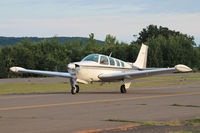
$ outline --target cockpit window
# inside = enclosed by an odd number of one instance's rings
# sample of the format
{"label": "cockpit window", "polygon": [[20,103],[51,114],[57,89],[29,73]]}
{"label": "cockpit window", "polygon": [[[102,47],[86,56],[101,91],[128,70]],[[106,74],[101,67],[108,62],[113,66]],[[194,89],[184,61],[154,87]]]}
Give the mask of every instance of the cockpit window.
{"label": "cockpit window", "polygon": [[106,65],[110,64],[108,62],[108,58],[107,57],[102,55],[100,59],[100,64]]}
{"label": "cockpit window", "polygon": [[111,63],[109,64],[114,66],[115,64],[115,62],[113,58],[111,57],[109,57],[110,62]]}
{"label": "cockpit window", "polygon": [[116,59],[117,66],[120,66],[120,62],[117,60]]}
{"label": "cockpit window", "polygon": [[83,61],[93,61],[98,63],[99,57],[100,56],[96,54],[92,54],[87,56],[83,59],[81,60]]}

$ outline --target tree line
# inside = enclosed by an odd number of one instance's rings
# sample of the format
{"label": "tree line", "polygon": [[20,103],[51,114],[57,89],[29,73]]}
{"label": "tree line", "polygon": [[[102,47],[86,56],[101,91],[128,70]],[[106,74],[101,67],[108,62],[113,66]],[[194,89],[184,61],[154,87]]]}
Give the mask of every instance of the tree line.
{"label": "tree line", "polygon": [[[23,41],[24,40],[28,40],[32,42],[39,42],[43,40],[54,40],[55,37],[8,37],[0,36],[0,46],[13,45],[14,45],[18,43]],[[81,40],[83,44],[86,44],[86,42],[88,38],[84,37],[56,37],[57,40],[62,43],[69,41],[72,41]],[[99,43],[103,43],[103,41],[98,40]]]}
{"label": "tree line", "polygon": [[79,61],[84,57],[92,53],[96,53],[108,55],[112,52],[112,56],[119,59],[130,62],[134,62],[136,59],[142,42],[149,46],[148,59],[147,67],[172,67],[178,64],[183,64],[187,65],[195,70],[200,70],[200,47],[197,47],[192,36],[189,36],[176,31],[170,30],[168,28],[154,25],[149,25],[140,32],[138,38],[130,43],[126,43],[117,41],[116,37],[111,35],[107,35],[103,43],[96,40],[93,33],[90,34],[88,39],[85,42],[81,39],[63,42],[61,42],[56,38],[49,40],[44,40],[37,42],[32,42],[28,40],[25,40],[12,46],[6,46],[0,47],[0,78],[20,77],[35,76],[39,76],[32,74],[16,74],[9,71],[9,68],[13,66],[19,66],[24,67],[30,69],[45,70],[54,71],[67,71],[67,63]]}

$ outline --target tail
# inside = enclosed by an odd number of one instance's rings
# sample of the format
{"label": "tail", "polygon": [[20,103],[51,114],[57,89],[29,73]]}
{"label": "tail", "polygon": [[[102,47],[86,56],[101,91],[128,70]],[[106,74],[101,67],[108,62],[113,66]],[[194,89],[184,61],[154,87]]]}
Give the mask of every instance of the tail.
{"label": "tail", "polygon": [[134,66],[141,69],[146,68],[147,60],[148,46],[143,44],[142,45],[137,58],[135,62],[133,63],[133,67]]}

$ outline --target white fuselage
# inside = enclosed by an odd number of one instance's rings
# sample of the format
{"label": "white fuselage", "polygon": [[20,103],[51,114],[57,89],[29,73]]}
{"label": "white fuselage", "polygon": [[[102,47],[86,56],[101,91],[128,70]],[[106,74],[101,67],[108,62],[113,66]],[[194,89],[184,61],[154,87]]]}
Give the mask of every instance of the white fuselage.
{"label": "white fuselage", "polygon": [[[122,61],[118,59],[113,58],[103,55],[99,55],[98,53],[98,59],[95,60],[97,61],[84,60],[84,59],[80,62],[75,62],[68,65],[68,67],[70,66],[74,66],[74,69],[76,69],[75,73],[76,71],[77,82],[84,83],[96,82],[100,82],[101,80],[100,78],[99,80],[99,75],[103,74],[118,73],[130,71],[132,71],[134,70],[132,65],[129,63]],[[101,57],[102,58],[108,59],[108,63],[104,63],[104,65],[101,61]],[[110,62],[111,59],[114,62]],[[120,63],[117,63],[118,62]]]}

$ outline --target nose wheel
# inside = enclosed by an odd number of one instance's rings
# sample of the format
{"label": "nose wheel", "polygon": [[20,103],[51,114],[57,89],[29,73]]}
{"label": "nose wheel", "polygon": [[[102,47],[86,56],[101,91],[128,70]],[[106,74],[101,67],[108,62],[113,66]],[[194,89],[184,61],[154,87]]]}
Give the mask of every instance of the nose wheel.
{"label": "nose wheel", "polygon": [[126,87],[124,86],[126,85],[122,85],[120,88],[120,92],[122,93],[126,93],[127,91]]}
{"label": "nose wheel", "polygon": [[75,86],[71,88],[71,94],[73,94],[73,95],[77,93],[79,93],[79,87],[80,86],[76,85]]}

